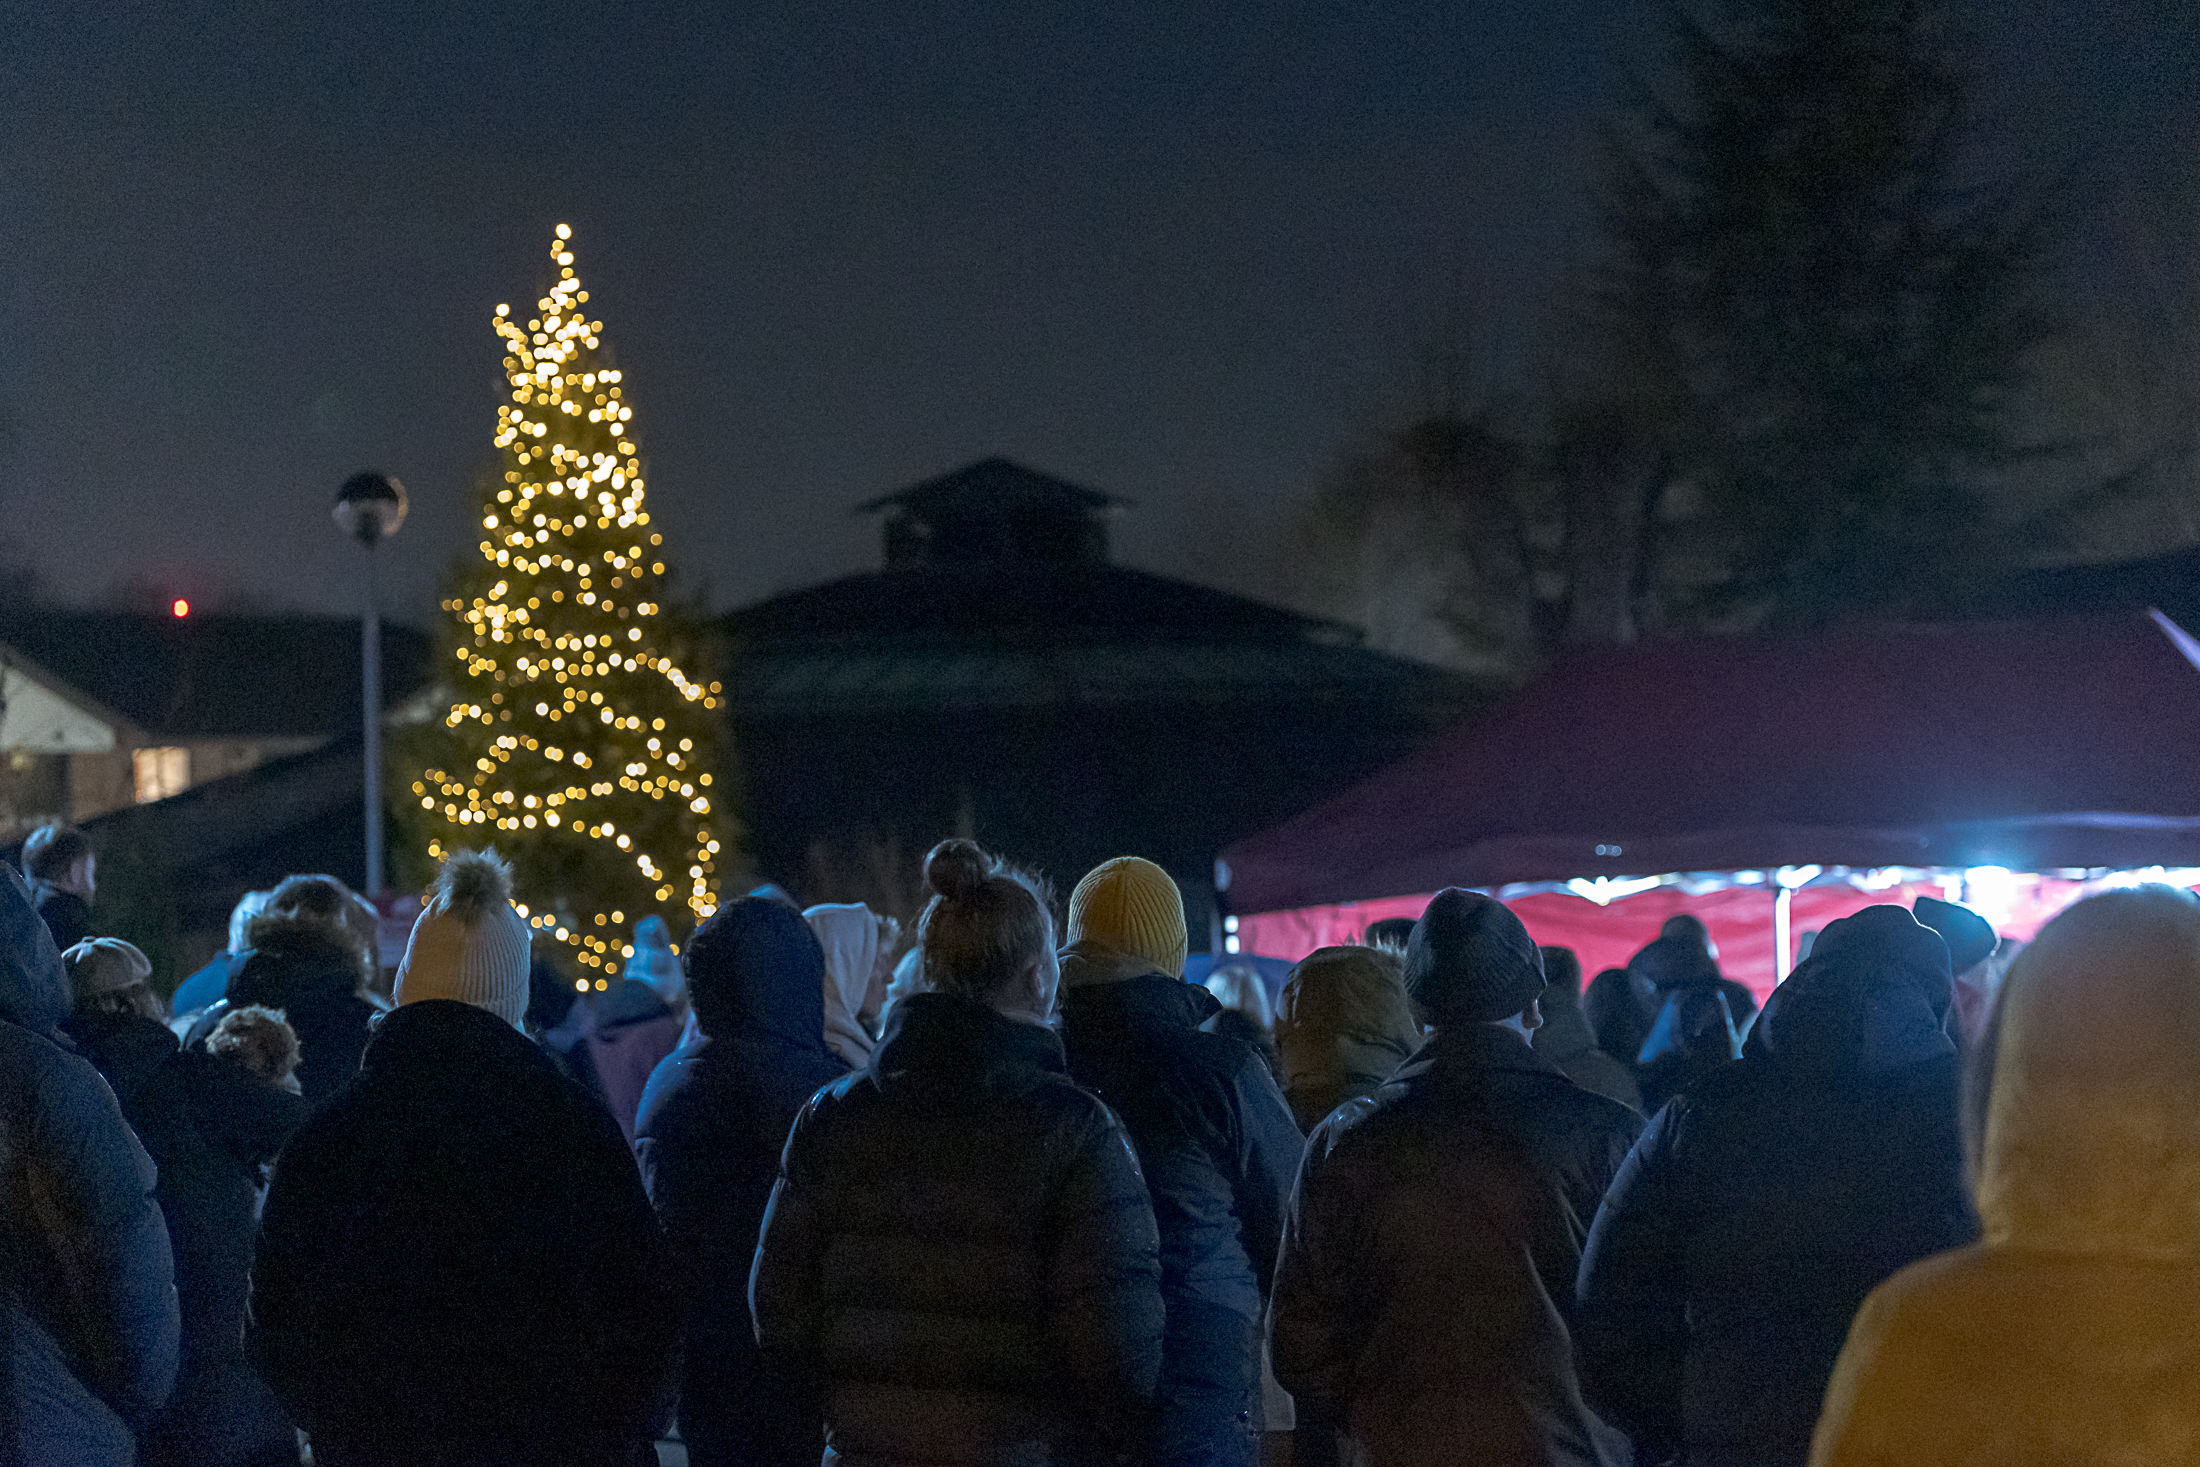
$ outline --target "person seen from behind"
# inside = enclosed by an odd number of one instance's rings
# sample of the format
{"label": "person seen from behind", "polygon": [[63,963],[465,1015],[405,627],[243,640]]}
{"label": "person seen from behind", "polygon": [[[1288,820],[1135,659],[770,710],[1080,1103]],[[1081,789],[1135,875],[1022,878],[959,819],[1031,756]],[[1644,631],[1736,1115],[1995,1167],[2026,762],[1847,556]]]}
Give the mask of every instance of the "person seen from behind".
{"label": "person seen from behind", "polygon": [[47,824],[36,829],[25,839],[22,851],[23,867],[38,915],[45,923],[58,950],[64,951],[95,932],[91,905],[96,893],[96,854],[88,835],[66,824]]}
{"label": "person seen from behind", "polygon": [[1633,1062],[1645,1112],[1653,1113],[1689,1085],[1736,1059],[1756,1004],[1748,988],[1720,974],[1709,932],[1698,918],[1684,914],[1666,920],[1659,937],[1629,959],[1630,978],[1647,983],[1655,996],[1655,1015]]}
{"label": "person seen from behind", "polygon": [[688,1019],[681,969],[671,949],[670,930],[663,917],[652,913],[636,922],[632,952],[623,970],[583,994],[578,993],[559,1026],[544,1034],[542,1042],[563,1060],[566,1073],[598,1096],[632,1143],[644,1090],[657,1066],[680,1044]]}
{"label": "person seen from behind", "polygon": [[677,1316],[669,1258],[622,1133],[593,1098],[562,1075],[522,1029],[528,996],[530,929],[511,904],[509,871],[493,853],[458,852],[447,858],[411,935],[396,982],[397,1008],[379,1021],[357,1077],[310,1118],[280,1153],[267,1194],[253,1262],[247,1353],[310,1438],[320,1467],[537,1467],[631,1467],[643,1459],[668,1401]]}
{"label": "person seen from behind", "polygon": [[[242,1335],[260,1172],[304,1117],[304,1103],[227,1050],[185,1050],[163,1020],[164,1008],[148,987],[152,964],[136,946],[115,938],[92,938],[62,954],[75,1005],[66,1026],[80,1053],[98,1068],[158,1171],[155,1194],[168,1234],[181,1320],[179,1371],[171,1399],[138,1439],[141,1467],[263,1467],[296,1459],[295,1427],[243,1356]],[[231,1018],[265,1015],[293,1051],[297,1043],[279,1017],[248,1007]]]}
{"label": "person seen from behind", "polygon": [[1871,1289],[1911,1261],[1973,1240],[1978,1224],[1963,1182],[1955,1050],[1942,1029],[1952,997],[1946,944],[1899,906],[1877,905],[1826,926],[1808,958],[1769,996],[1741,1059],[1689,1088],[1654,1117],[1599,1212],[1580,1273],[1580,1368],[1592,1404],[1629,1433],[1642,1467],[1684,1461],[1695,1467],[1802,1467],[1827,1380],[1854,1313]]}
{"label": "person seen from behind", "polygon": [[1118,857],[1093,868],[1071,893],[1062,961],[1062,1038],[1071,1077],[1105,1101],[1123,1121],[1145,1174],[1160,1231],[1163,1291],[1168,1327],[1151,1461],[1166,1467],[1243,1467],[1257,1459],[1262,1427],[1260,1328],[1281,1235],[1283,1208],[1304,1141],[1272,1074],[1253,1046],[1199,1029],[1220,1007],[1206,989],[1183,981],[1187,936],[1180,890],[1161,867],[1138,857]]}
{"label": "person seen from behind", "polygon": [[1644,1102],[1629,1066],[1599,1048],[1582,1009],[1582,972],[1579,958],[1570,948],[1544,945],[1541,950],[1547,984],[1540,1001],[1542,1023],[1533,1033],[1531,1045],[1579,1086],[1640,1111]]}
{"label": "person seen from behind", "polygon": [[302,1055],[298,1076],[307,1104],[322,1105],[357,1073],[372,1019],[385,1007],[373,994],[374,932],[354,894],[339,880],[326,875],[292,875],[276,886],[263,913],[245,924],[248,949],[227,983],[223,1001],[202,1011],[187,1033],[186,1044],[199,1046],[230,1008],[256,1005],[282,1012],[299,1039]]}
{"label": "person seen from behind", "polygon": [[1983,1237],[1978,1243],[1914,1263],[1879,1285],[1862,1304],[1837,1363],[1810,1455],[1813,1467],[1997,1467],[2015,1463],[2081,1467],[2168,1467],[2200,1461],[2200,1454],[2200,1096],[2200,904],[2185,890],[2145,886],[2088,897],[2055,917],[2012,964],[1966,1075],[1966,1124]]}
{"label": "person seen from behind", "polygon": [[928,855],[924,877],[933,894],[918,924],[927,989],[898,1000],[867,1070],[837,1080],[805,1105],[788,1139],[754,1263],[750,1300],[763,1350],[815,1381],[823,1393],[828,1460],[880,1467],[1117,1462],[1137,1447],[1160,1367],[1163,1327],[1159,1251],[1153,1209],[1123,1128],[1106,1106],[1070,1081],[1061,1044],[1049,1028],[1058,980],[1052,921],[1035,885],[966,840],[947,840]]}
{"label": "person seen from behind", "polygon": [[834,903],[815,905],[802,912],[823,949],[826,970],[824,999],[826,1044],[853,1070],[866,1066],[875,1043],[875,1021],[884,1003],[900,929],[894,918],[874,913],[863,903]]}
{"label": "person seen from behind", "polygon": [[248,927],[251,920],[264,914],[273,895],[271,891],[247,891],[233,907],[229,923],[226,949],[180,982],[170,996],[169,1013],[179,1019],[187,1015],[195,1015],[223,998],[228,984],[249,951]]}
{"label": "person seen from behind", "polygon": [[1967,1052],[1984,1029],[1992,991],[1991,969],[2001,943],[1997,933],[1984,917],[1962,905],[1930,897],[1918,897],[1912,906],[1915,919],[1939,933],[1949,948],[1954,985],[1954,1001],[1950,1012],[1949,1035],[1960,1052]]}
{"label": "person seen from behind", "polygon": [[1303,1407],[1341,1429],[1351,1452],[1300,1430],[1293,1461],[1311,1467],[1348,1459],[1379,1467],[1428,1467],[1469,1462],[1497,1467],[1624,1463],[1624,1444],[1585,1407],[1574,1369],[1570,1327],[1576,1266],[1598,1204],[1643,1123],[1625,1105],[1580,1088],[1530,1046],[1545,982],[1540,952],[1517,917],[1494,898],[1452,887],[1431,900],[1408,943],[1407,987],[1418,1012],[1434,1027],[1431,1039],[1371,1097],[1345,1103],[1313,1132],[1294,1188],[1270,1326],[1277,1377]]}
{"label": "person seen from behind", "polygon": [[799,1379],[760,1353],[748,1311],[748,1272],[794,1118],[815,1092],[847,1073],[849,1067],[827,1047],[823,1024],[826,971],[818,939],[794,908],[779,901],[746,896],[724,904],[697,930],[682,955],[698,1035],[660,1062],[642,1099],[635,1147],[646,1189],[674,1250],[685,1335],[678,1415],[692,1467],[814,1467],[823,1446],[822,1416]]}
{"label": "person seen from behind", "polygon": [[1297,1125],[1309,1131],[1345,1101],[1373,1094],[1420,1046],[1424,1035],[1405,992],[1402,947],[1394,953],[1388,947],[1341,945],[1318,949],[1292,967],[1278,996],[1274,1033],[1279,1079]]}
{"label": "person seen from behind", "polygon": [[1221,1007],[1203,1026],[1207,1031],[1251,1045],[1274,1075],[1276,1065],[1273,1041],[1273,1010],[1265,984],[1252,964],[1241,961],[1226,964],[1211,971],[1204,985]]}
{"label": "person seen from behind", "polygon": [[0,1462],[28,1467],[129,1467],[136,1459],[136,1437],[169,1397],[178,1365],[180,1319],[168,1233],[154,1196],[156,1168],[119,1109],[114,1093],[63,1032],[74,1005],[61,957],[22,877],[0,863],[0,1237],[6,1249],[0,1275]]}

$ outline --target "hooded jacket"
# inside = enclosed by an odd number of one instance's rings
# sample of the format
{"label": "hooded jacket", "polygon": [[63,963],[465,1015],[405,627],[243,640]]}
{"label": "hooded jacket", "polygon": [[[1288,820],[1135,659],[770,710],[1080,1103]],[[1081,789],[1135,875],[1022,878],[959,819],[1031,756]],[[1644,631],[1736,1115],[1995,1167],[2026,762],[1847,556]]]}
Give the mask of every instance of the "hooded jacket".
{"label": "hooded jacket", "polygon": [[871,975],[879,954],[880,921],[864,904],[823,904],[806,909],[803,916],[818,938],[825,956],[824,1029],[827,1045],[852,1068],[860,1069],[867,1064],[875,1042],[858,1019],[869,989]]}
{"label": "hooded jacket", "polygon": [[1985,1105],[1975,1170],[1983,1241],[1907,1267],[1873,1291],[1854,1322],[1829,1389],[1811,1460],[1826,1467],[2033,1467],[2166,1467],[2200,1460],[2200,1117],[2200,907],[2188,893],[2154,886],[2092,897],[2055,918],[2010,969],[1982,1048]]}
{"label": "hooded jacket", "polygon": [[412,1462],[603,1464],[630,1462],[666,1404],[677,1320],[668,1256],[622,1135],[592,1097],[562,1076],[536,1045],[494,1014],[454,1000],[418,1000],[381,1019],[357,1080],[310,1118],[279,1156],[263,1210],[253,1266],[248,1354],[329,1464]]}
{"label": "hooded jacket", "polygon": [[791,909],[777,908],[759,917],[782,940],[741,944],[710,986],[731,1015],[712,1002],[713,1024],[707,1038],[699,1031],[658,1065],[641,1100],[635,1147],[646,1188],[677,1257],[686,1340],[679,1417],[691,1443],[724,1441],[735,1461],[815,1467],[821,1430],[814,1404],[802,1399],[795,1383],[770,1370],[753,1337],[747,1299],[749,1273],[766,1207],[794,1119],[812,1095],[848,1072],[822,1039],[822,959],[812,935]]}
{"label": "hooded jacket", "polygon": [[133,1014],[99,1015],[79,1011],[69,1022],[69,1034],[108,1080],[127,1119],[159,1169],[156,1194],[171,1245],[182,1326],[180,1364],[174,1394],[140,1444],[140,1463],[219,1467],[273,1446],[295,1445],[294,1427],[243,1356],[242,1339],[260,1171],[305,1116],[301,1098],[258,1077],[233,1060],[182,1047],[164,1023]]}
{"label": "hooded jacket", "polygon": [[168,1237],[153,1193],[157,1171],[125,1121],[107,1084],[59,1031],[71,1002],[60,958],[20,876],[8,867],[0,878],[0,1460],[32,1467],[128,1467],[134,1456],[133,1430],[148,1421],[169,1395],[177,1364],[180,1323]]}
{"label": "hooded jacket", "polygon": [[1155,1217],[1123,1129],[1103,1104],[1068,1080],[1060,1042],[1049,1032],[955,995],[920,993],[897,1002],[869,1070],[837,1081],[806,1105],[789,1139],[755,1261],[751,1300],[763,1348],[823,1386],[831,1461],[855,1467],[1102,1462],[1133,1442],[1159,1370],[1163,1321]]}
{"label": "hooded jacket", "polygon": [[544,1047],[562,1060],[566,1074],[598,1097],[631,1143],[638,1134],[639,1108],[656,1069],[680,1044],[687,1016],[667,1003],[650,983],[624,976],[612,979],[606,992],[577,996],[560,1025],[540,1036]]}
{"label": "hooded jacket", "polygon": [[1424,1037],[1405,992],[1400,962],[1386,951],[1356,946],[1336,946],[1318,950],[1296,964],[1279,994],[1274,1035],[1281,1084],[1297,1124],[1308,1131],[1346,1100],[1370,1095],[1415,1052]]}
{"label": "hooded jacket", "polygon": [[1954,1049],[1941,1030],[1952,993],[1944,943],[1898,906],[1876,906],[1827,926],[1807,961],[1771,996],[1740,1059],[1686,1090],[1655,1116],[1605,1199],[1581,1266],[1579,1347],[1583,1383],[1591,1404],[1634,1438],[1638,1463],[1668,1462],[1684,1447],[1690,1464],[1799,1465],[1805,1460],[1822,1393],[1850,1321],[1868,1291],[1907,1263],[1974,1238],[1977,1225],[1963,1182]]}
{"label": "hooded jacket", "polygon": [[255,1004],[282,1011],[300,1041],[301,1059],[296,1075],[308,1106],[322,1105],[357,1073],[377,1007],[361,993],[368,975],[361,954],[339,933],[311,917],[277,915],[254,918],[246,930],[253,947],[240,956],[224,994],[225,1004],[207,1008],[189,1030],[187,1044],[199,1045],[229,1008]]}
{"label": "hooded jacket", "polygon": [[1571,1358],[1569,1331],[1576,1269],[1597,1206],[1643,1122],[1631,1109],[1578,1087],[1507,1028],[1481,1023],[1442,1028],[1375,1096],[1341,1105],[1312,1135],[1292,1199],[1288,1232],[1276,1277],[1271,1336],[1277,1379],[1314,1415],[1340,1421],[1373,1467],[1432,1467],[1469,1460],[1506,1467],[1605,1463],[1615,1443],[1584,1407]]}

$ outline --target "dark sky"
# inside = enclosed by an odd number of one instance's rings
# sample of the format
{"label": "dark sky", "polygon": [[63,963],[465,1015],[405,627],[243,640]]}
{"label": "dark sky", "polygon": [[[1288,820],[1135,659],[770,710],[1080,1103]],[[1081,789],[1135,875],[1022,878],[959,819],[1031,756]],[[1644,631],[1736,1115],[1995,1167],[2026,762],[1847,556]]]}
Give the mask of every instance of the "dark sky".
{"label": "dark sky", "polygon": [[[325,514],[337,483],[370,464],[407,481],[414,518],[388,552],[397,613],[424,622],[449,558],[470,540],[466,474],[487,459],[500,379],[491,311],[540,293],[550,226],[563,219],[627,380],[671,560],[723,606],[871,564],[875,543],[852,503],[994,452],[1139,499],[1117,537],[1123,559],[1244,589],[1265,575],[1264,536],[1327,461],[1409,376],[1414,341],[1457,274],[1483,308],[1483,348],[1500,363],[1532,356],[1542,303],[1587,236],[1586,132],[1641,21],[1627,0],[1453,0],[1453,4],[1057,5],[1021,0],[932,5],[77,4],[7,0],[0,24],[0,536],[70,600],[154,582],[197,597],[348,610],[359,569]],[[2200,8],[2185,0],[2014,0],[1975,23],[1988,115],[2011,156],[2076,162],[2089,199],[2078,273],[2110,290],[2161,285],[2129,257],[2130,224],[2191,232],[2200,124]]]}

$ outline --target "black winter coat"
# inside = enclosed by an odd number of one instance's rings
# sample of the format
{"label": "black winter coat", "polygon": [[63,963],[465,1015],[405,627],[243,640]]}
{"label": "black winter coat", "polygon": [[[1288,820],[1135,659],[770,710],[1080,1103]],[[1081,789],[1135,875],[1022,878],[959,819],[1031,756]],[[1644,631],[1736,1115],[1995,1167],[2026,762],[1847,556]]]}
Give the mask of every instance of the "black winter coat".
{"label": "black winter coat", "polygon": [[816,968],[790,965],[786,972],[760,966],[743,971],[738,1022],[722,1021],[723,1032],[689,1041],[658,1064],[641,1099],[635,1147],[648,1193],[678,1259],[686,1334],[679,1403],[683,1432],[721,1439],[739,1460],[762,1467],[783,1462],[815,1467],[822,1429],[814,1407],[792,1382],[771,1374],[754,1338],[748,1304],[749,1279],[761,1226],[795,1117],[815,1092],[848,1072],[822,1039],[822,980]]}
{"label": "black winter coat", "polygon": [[1546,988],[1541,1001],[1543,1023],[1533,1031],[1532,1048],[1555,1065],[1578,1086],[1642,1112],[1643,1097],[1629,1065],[1600,1049],[1585,1017],[1580,996],[1555,984]]}
{"label": "black winter coat", "polygon": [[426,1000],[402,1007],[381,1020],[358,1078],[314,1115],[281,1152],[266,1199],[255,1255],[248,1354],[309,1434],[323,1463],[627,1464],[668,1403],[676,1317],[669,1258],[621,1133],[592,1097],[561,1076],[536,1045],[492,1014],[459,1002]]}
{"label": "black winter coat", "polygon": [[764,1227],[751,1287],[756,1326],[764,1348],[822,1382],[830,1448],[849,1467],[913,1464],[1019,1464],[1102,1461],[1132,1441],[1157,1379],[1162,1333],[1158,1248],[1152,1209],[1124,1131],[1104,1106],[1069,1081],[1055,1036],[950,994],[918,994],[897,1002],[868,1071],[842,1079],[812,1099],[795,1125]]}
{"label": "black winter coat", "polygon": [[304,1102],[227,1059],[183,1049],[164,1024],[144,1017],[76,1014],[69,1031],[113,1089],[125,1115],[159,1170],[156,1193],[171,1243],[182,1322],[180,1367],[173,1396],[140,1442],[140,1463],[212,1467],[241,1460],[272,1445],[294,1444],[294,1427],[244,1358],[242,1342],[260,1170],[304,1118]]}
{"label": "black winter coat", "polygon": [[[258,1005],[282,1011],[300,1042],[300,1061],[296,1075],[309,1108],[322,1104],[357,1074],[377,1007],[359,994],[366,975],[359,955],[309,919],[261,917],[249,926],[255,947],[240,956],[224,995],[227,1007]],[[226,1008],[217,1004],[204,1011],[188,1033],[187,1043],[196,1047],[219,1022]]]}
{"label": "black winter coat", "polygon": [[1273,1303],[1271,1336],[1277,1380],[1318,1417],[1341,1422],[1374,1467],[1436,1467],[1440,1464],[1600,1464],[1616,1442],[1584,1406],[1572,1358],[1570,1328],[1575,1271],[1597,1206],[1643,1123],[1628,1107],[1577,1087],[1511,1031],[1490,1024],[1439,1031],[1374,1097],[1348,1102],[1313,1132],[1295,1189]]}
{"label": "black winter coat", "polygon": [[1804,965],[1771,995],[1740,1060],[1686,1090],[1653,1119],[1605,1201],[1581,1269],[1582,1380],[1594,1405],[1635,1439],[1638,1463],[1742,1464],[1804,1464],[1825,1387],[1855,1312],[1871,1288],[1913,1260],[1972,1241],[1978,1229],[1963,1180],[1955,1055],[1940,1028],[1950,996],[1944,948],[1935,956],[1906,910],[1887,905],[1829,925]]}
{"label": "black winter coat", "polygon": [[0,866],[0,1169],[0,1462],[27,1467],[130,1467],[134,1429],[148,1421],[168,1396],[177,1366],[179,1318],[168,1238],[153,1195],[155,1168],[123,1117],[110,1088],[59,1030],[70,1000],[58,953],[14,868]]}
{"label": "black winter coat", "polygon": [[58,950],[65,951],[78,942],[95,935],[91,905],[82,895],[35,881],[30,884],[39,917],[46,925]]}

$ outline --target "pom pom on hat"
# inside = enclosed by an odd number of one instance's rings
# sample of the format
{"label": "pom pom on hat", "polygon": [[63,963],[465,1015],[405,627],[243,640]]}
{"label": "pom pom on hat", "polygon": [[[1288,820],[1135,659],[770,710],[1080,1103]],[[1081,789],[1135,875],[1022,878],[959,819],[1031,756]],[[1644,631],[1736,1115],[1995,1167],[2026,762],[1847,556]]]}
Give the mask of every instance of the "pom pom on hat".
{"label": "pom pom on hat", "polygon": [[1496,1022],[1522,1013],[1546,987],[1542,954],[1517,916],[1493,897],[1449,887],[1435,895],[1414,928],[1407,947],[1406,984],[1408,994],[1440,1024]]}
{"label": "pom pom on hat", "polygon": [[1131,855],[1104,861],[1079,881],[1069,900],[1066,936],[1071,945],[1088,940],[1145,960],[1171,978],[1182,978],[1189,946],[1181,895],[1172,878],[1156,863]]}
{"label": "pom pom on hat", "polygon": [[529,994],[530,929],[511,904],[510,868],[492,851],[460,852],[446,859],[428,901],[414,927],[396,979],[395,996],[398,1005],[436,999],[466,1002],[496,1015],[522,1031]]}

